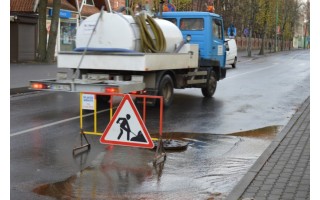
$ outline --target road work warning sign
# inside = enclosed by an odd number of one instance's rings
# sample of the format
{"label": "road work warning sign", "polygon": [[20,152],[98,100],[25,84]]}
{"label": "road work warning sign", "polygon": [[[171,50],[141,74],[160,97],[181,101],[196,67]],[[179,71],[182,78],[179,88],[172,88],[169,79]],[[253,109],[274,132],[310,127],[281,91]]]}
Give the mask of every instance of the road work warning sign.
{"label": "road work warning sign", "polygon": [[99,141],[103,144],[109,144],[127,146],[147,148],[153,148],[154,144],[146,127],[139,113],[130,96],[131,95],[125,95],[121,102],[120,102],[119,106],[114,115],[109,123]]}

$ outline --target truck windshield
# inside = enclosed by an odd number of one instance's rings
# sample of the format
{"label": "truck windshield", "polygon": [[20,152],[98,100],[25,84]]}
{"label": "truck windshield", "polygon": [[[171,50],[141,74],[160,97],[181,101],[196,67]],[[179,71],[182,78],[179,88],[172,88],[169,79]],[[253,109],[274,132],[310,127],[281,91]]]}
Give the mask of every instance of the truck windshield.
{"label": "truck windshield", "polygon": [[204,22],[203,18],[182,18],[180,21],[180,29],[183,30],[196,30],[200,31],[204,29]]}
{"label": "truck windshield", "polygon": [[177,25],[177,19],[175,18],[167,18],[164,20],[167,20],[171,22],[176,25]]}

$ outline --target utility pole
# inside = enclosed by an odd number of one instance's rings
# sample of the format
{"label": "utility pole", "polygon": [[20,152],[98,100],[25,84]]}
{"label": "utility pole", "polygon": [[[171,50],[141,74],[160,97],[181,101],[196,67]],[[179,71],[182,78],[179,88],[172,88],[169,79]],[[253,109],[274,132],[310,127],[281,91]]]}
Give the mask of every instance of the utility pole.
{"label": "utility pole", "polygon": [[276,11],[276,22],[275,37],[275,52],[279,51],[278,50],[278,43],[277,45],[278,41],[277,42],[278,38],[278,0],[277,0]]}

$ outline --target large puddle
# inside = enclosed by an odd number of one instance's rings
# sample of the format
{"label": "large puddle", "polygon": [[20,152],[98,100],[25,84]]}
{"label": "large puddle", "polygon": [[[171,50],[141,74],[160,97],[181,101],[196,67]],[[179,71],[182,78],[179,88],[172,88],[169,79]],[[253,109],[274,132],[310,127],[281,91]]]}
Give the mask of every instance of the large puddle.
{"label": "large puddle", "polygon": [[[224,199],[267,147],[282,127],[275,126],[249,131],[235,133],[227,135],[220,135],[193,133],[169,133],[163,135],[170,138],[189,142],[187,150],[183,151],[167,151],[167,157],[164,163],[154,166],[152,162],[156,152],[153,150],[137,148],[116,146],[107,146],[106,150],[98,155],[95,160],[85,165],[88,166],[74,175],[56,183],[47,183],[38,186],[32,191],[38,194],[53,197],[59,199],[170,199]],[[79,156],[86,156],[84,153]]]}

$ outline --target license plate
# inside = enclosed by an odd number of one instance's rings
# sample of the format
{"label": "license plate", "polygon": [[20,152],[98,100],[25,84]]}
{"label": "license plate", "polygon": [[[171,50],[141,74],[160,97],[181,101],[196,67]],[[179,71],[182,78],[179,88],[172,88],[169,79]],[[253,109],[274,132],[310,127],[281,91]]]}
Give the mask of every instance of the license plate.
{"label": "license plate", "polygon": [[70,91],[70,85],[55,84],[53,85],[51,85],[51,89],[56,90]]}

